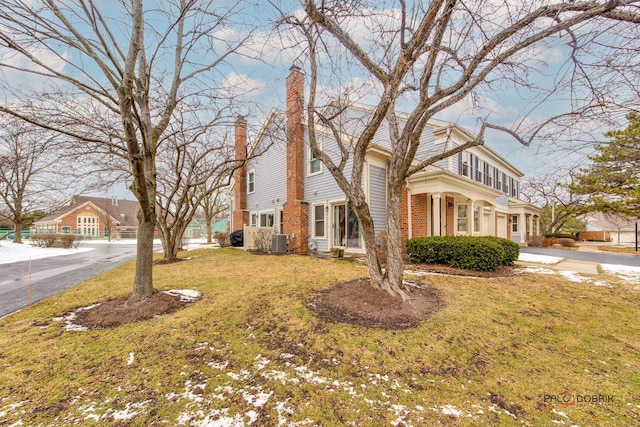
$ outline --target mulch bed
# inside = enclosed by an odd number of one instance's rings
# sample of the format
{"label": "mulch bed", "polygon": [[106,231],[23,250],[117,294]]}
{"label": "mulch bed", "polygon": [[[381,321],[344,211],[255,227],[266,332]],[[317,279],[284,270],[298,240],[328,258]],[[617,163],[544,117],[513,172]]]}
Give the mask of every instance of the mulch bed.
{"label": "mulch bed", "polygon": [[163,292],[156,292],[151,296],[142,301],[127,305],[127,298],[114,299],[106,301],[99,305],[88,310],[78,311],[74,324],[92,329],[98,329],[111,328],[148,319],[165,314],[172,313],[186,306],[187,302],[182,301],[179,295],[176,296],[167,294]]}
{"label": "mulch bed", "polygon": [[469,270],[438,264],[417,264],[409,263],[405,265],[405,270],[422,271],[432,273],[468,277],[492,278],[509,277],[515,275],[515,270],[513,266],[503,266],[495,271],[483,271]]}
{"label": "mulch bed", "polygon": [[321,319],[330,322],[341,322],[373,328],[390,329],[405,329],[419,326],[425,320],[444,307],[444,303],[438,290],[430,285],[420,284],[416,287],[411,287],[406,291],[410,299],[408,303],[403,303],[400,297],[394,297],[384,290],[372,288],[367,278],[346,282],[341,282],[326,290],[317,293],[309,305]]}

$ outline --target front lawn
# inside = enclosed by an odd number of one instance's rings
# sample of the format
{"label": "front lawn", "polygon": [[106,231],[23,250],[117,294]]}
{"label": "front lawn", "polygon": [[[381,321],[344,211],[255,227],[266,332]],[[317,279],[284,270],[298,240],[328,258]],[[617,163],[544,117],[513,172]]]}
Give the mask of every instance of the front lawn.
{"label": "front lawn", "polygon": [[418,328],[391,331],[324,322],[308,307],[314,293],[337,282],[365,276],[367,270],[357,263],[298,256],[262,256],[228,249],[189,251],[190,261],[154,266],[156,289],[194,289],[203,293],[203,299],[171,314],[111,329],[69,332],[51,319],[73,309],[130,293],[134,264],[128,264],[0,321],[0,425],[132,425],[136,426],[345,425],[534,425],[636,425],[640,423],[640,323],[637,318],[640,294],[631,284],[614,280],[576,282],[560,275],[525,273],[500,279],[460,278],[433,274],[419,278],[438,288],[446,306]]}

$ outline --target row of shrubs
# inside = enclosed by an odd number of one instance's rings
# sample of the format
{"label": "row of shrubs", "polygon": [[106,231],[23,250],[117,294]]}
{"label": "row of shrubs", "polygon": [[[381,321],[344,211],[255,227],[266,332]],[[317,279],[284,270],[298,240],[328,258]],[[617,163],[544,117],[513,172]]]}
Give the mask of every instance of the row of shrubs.
{"label": "row of shrubs", "polygon": [[576,242],[574,238],[559,237],[548,237],[544,236],[533,236],[528,239],[527,244],[533,247],[550,247],[555,245],[559,245],[563,247],[572,247],[576,245]]}
{"label": "row of shrubs", "polygon": [[73,247],[75,242],[81,239],[83,237],[73,234],[65,234],[43,233],[38,233],[34,234],[31,234],[30,239],[32,242],[32,244],[38,247],[48,248],[52,247],[55,243],[57,241],[61,242],[63,248],[69,248]]}
{"label": "row of shrubs", "polygon": [[511,265],[519,256],[519,245],[511,240],[490,236],[475,237],[469,236],[435,236],[429,237],[414,238],[407,241],[407,252],[411,261],[418,263],[438,263],[460,268],[484,271],[494,271],[505,265]]}

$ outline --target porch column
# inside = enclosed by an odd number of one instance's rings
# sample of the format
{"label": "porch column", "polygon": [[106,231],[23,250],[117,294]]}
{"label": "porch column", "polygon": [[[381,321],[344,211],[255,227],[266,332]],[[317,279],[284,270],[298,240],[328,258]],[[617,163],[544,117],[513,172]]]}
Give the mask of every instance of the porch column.
{"label": "porch column", "polygon": [[528,235],[531,236],[533,235],[533,216],[534,215],[530,214],[528,216]]}
{"label": "porch column", "polygon": [[527,226],[526,221],[526,215],[524,212],[519,214],[518,225],[518,232],[520,235],[520,243],[524,244],[525,242],[526,244],[526,230]]}
{"label": "porch column", "polygon": [[540,217],[538,214],[536,217],[536,235],[540,235]]}
{"label": "porch column", "polygon": [[433,233],[434,236],[441,236],[441,206],[440,202],[441,198],[441,193],[432,193],[433,200],[432,207],[434,228]]}
{"label": "porch column", "polygon": [[[471,234],[470,232],[469,234],[473,235],[479,231],[477,230],[476,229],[476,200],[471,200],[470,198],[471,202],[471,215],[468,216],[471,220],[471,227],[469,227],[469,230],[471,230]],[[478,213],[481,215],[482,213],[483,212]]]}
{"label": "porch column", "polygon": [[489,212],[490,212],[489,219],[489,226],[488,235],[495,236],[497,236],[496,227],[496,216],[495,207],[491,206]]}

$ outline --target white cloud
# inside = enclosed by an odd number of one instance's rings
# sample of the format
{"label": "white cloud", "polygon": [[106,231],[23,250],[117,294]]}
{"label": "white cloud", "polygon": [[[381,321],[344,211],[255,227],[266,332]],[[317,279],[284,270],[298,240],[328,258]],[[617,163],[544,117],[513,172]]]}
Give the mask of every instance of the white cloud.
{"label": "white cloud", "polygon": [[253,79],[244,74],[239,74],[235,72],[232,72],[227,75],[224,81],[221,85],[221,92],[228,96],[243,96],[250,95],[255,96],[261,94],[265,88],[264,82],[256,79]]}

